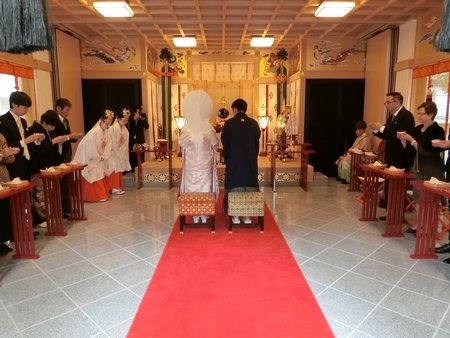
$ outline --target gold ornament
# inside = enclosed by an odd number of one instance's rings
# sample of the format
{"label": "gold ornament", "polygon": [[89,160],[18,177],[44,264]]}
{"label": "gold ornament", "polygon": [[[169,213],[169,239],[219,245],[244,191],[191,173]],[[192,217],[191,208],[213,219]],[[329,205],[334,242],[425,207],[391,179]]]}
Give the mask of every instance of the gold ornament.
{"label": "gold ornament", "polygon": [[105,110],[105,116],[109,119],[113,119],[114,117],[114,112],[111,110]]}

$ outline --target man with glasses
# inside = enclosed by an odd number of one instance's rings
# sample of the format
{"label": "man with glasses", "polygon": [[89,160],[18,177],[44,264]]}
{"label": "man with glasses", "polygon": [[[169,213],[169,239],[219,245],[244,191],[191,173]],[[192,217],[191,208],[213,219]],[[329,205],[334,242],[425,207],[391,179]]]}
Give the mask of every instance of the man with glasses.
{"label": "man with glasses", "polygon": [[[401,140],[397,138],[397,132],[403,131],[407,133],[411,133],[415,126],[414,118],[412,113],[403,107],[403,97],[401,93],[397,92],[391,92],[386,94],[386,98],[384,104],[389,114],[385,126],[378,122],[374,123],[369,123],[369,126],[373,132],[373,134],[386,142],[385,147],[385,161],[388,167],[392,166],[403,169],[408,168],[407,159],[407,153],[401,142]],[[388,181],[385,182],[385,192],[388,192]],[[379,220],[386,220],[386,216],[381,216]],[[385,194],[386,198],[386,205],[387,203],[387,194]]]}

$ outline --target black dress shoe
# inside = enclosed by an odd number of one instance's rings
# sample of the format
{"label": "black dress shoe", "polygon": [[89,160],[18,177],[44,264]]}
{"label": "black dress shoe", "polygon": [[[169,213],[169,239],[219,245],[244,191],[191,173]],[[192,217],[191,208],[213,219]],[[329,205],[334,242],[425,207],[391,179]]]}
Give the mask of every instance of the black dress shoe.
{"label": "black dress shoe", "polygon": [[379,219],[381,221],[386,221],[386,215],[382,216],[380,216]]}
{"label": "black dress shoe", "polygon": [[450,251],[450,243],[448,243],[440,247],[435,249],[435,253],[449,253]]}
{"label": "black dress shoe", "polygon": [[407,233],[416,234],[417,230],[417,229],[408,228],[405,232]]}
{"label": "black dress shoe", "polygon": [[349,182],[344,179],[341,179],[341,183],[344,184],[349,184]]}
{"label": "black dress shoe", "polygon": [[13,250],[12,248],[7,245],[3,243],[1,244],[0,245],[0,251],[12,252]]}
{"label": "black dress shoe", "polygon": [[443,261],[443,262],[447,264],[450,264],[450,258],[448,258]]}
{"label": "black dress shoe", "polygon": [[69,214],[65,213],[63,215],[63,219],[67,219],[71,216]]}

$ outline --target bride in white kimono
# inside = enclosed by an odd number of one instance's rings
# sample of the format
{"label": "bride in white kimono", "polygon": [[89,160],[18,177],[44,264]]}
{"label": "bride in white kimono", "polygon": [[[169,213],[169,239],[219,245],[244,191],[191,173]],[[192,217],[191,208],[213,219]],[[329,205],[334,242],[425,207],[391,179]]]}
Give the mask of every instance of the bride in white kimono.
{"label": "bride in white kimono", "polygon": [[123,183],[123,172],[131,170],[129,159],[129,149],[128,145],[129,141],[129,133],[127,127],[128,120],[130,116],[130,112],[128,109],[124,109],[116,116],[116,120],[108,130],[112,143],[112,150],[111,155],[106,162],[106,182],[111,193],[117,195],[125,194],[125,191],[121,190],[121,187]]}
{"label": "bride in white kimono", "polygon": [[88,165],[81,171],[82,179],[81,177],[83,192],[83,200],[90,202],[103,202],[108,200],[109,194],[109,190],[105,178],[105,163],[111,154],[112,142],[109,136],[108,131],[114,117],[114,113],[107,109],[99,121],[84,137],[78,146],[73,162]]}
{"label": "bride in white kimono", "polygon": [[[209,122],[213,109],[213,103],[211,98],[206,92],[199,90],[192,90],[185,98],[182,105],[183,111],[186,121],[180,136],[180,145],[183,151],[182,164],[182,176],[180,186],[180,193],[189,192],[214,192],[217,200],[219,190],[218,185],[216,162],[216,151],[219,141],[216,135],[216,131]],[[203,215],[193,216],[194,223],[198,223],[200,218],[203,224],[207,222],[207,216]]]}

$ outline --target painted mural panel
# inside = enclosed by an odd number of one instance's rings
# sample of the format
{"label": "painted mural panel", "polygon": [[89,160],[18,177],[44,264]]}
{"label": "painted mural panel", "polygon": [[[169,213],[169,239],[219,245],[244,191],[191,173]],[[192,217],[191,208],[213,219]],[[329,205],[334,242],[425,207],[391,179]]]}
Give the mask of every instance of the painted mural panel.
{"label": "painted mural panel", "polygon": [[141,70],[141,63],[139,41],[135,40],[106,40],[97,39],[93,40],[81,40],[81,64],[83,70],[90,70],[101,71],[106,70],[110,71],[119,70]]}
{"label": "painted mural panel", "polygon": [[[291,74],[290,70],[290,62],[284,62],[286,61],[279,58],[277,51],[268,53],[262,55],[260,63],[260,78],[269,77],[275,77],[280,66],[286,67],[287,74]],[[290,60],[291,56],[288,52],[288,60]]]}
{"label": "painted mural panel", "polygon": [[438,54],[443,55],[449,55],[448,53],[438,52],[436,49],[435,45],[437,37],[440,31],[441,21],[441,16],[442,8],[435,11],[430,14],[418,19],[417,24],[417,29],[415,49],[415,57],[419,59],[436,56]]}
{"label": "painted mural panel", "polygon": [[292,72],[290,73],[294,74],[300,71],[301,67],[300,56],[300,44],[297,44],[295,47],[290,50],[289,55],[289,60],[290,68]]}
{"label": "painted mural panel", "polygon": [[328,70],[332,69],[335,71],[343,70],[348,71],[359,71],[364,69],[366,62],[365,54],[366,52],[366,46],[364,41],[349,38],[347,39],[325,40],[306,40],[307,45],[306,62],[306,70]]}
{"label": "painted mural panel", "polygon": [[156,75],[158,71],[157,67],[158,63],[158,55],[157,50],[150,46],[147,46],[147,72],[148,73]]}

